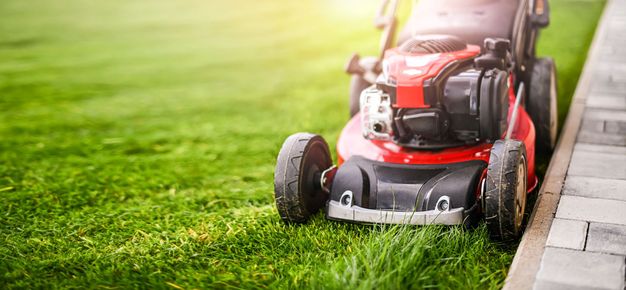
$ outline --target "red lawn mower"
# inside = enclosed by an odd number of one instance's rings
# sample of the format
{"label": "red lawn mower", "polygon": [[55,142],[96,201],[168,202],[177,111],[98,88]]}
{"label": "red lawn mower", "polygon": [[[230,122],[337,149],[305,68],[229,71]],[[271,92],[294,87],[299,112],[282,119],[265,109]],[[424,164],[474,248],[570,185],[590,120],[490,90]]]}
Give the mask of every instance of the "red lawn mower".
{"label": "red lawn mower", "polygon": [[522,233],[527,194],[537,187],[538,180],[535,174],[535,150],[549,152],[555,145],[557,128],[556,79],[555,64],[550,58],[535,58],[535,43],[539,30],[549,24],[549,8],[546,0],[422,0],[418,2],[395,47],[393,40],[397,24],[396,13],[399,0],[385,0],[382,4],[375,24],[384,31],[381,43],[382,56],[362,58],[355,54],[348,63],[346,71],[352,75],[350,94],[350,119],[337,143],[338,164],[334,165],[326,142],[322,137],[308,133],[297,133],[287,138],[279,153],[275,173],[275,200],[280,217],[287,223],[303,223],[325,206],[327,219],[363,223],[473,225],[483,216],[493,239],[514,240]]}

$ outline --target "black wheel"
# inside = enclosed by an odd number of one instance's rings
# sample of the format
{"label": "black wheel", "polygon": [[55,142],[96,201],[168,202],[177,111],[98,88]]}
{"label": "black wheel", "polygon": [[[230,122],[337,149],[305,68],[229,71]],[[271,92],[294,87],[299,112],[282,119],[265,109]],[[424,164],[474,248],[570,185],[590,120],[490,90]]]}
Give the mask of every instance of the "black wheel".
{"label": "black wheel", "polygon": [[492,238],[496,240],[510,241],[518,238],[522,232],[527,193],[527,163],[525,146],[522,142],[514,140],[497,140],[492,147],[488,168],[484,195],[483,198],[483,209],[488,230]]}
{"label": "black wheel", "polygon": [[532,119],[535,126],[537,139],[536,138],[537,150],[540,153],[549,153],[554,149],[557,140],[558,122],[558,112],[556,67],[552,58],[540,58],[534,61],[531,77],[527,105],[528,112]]}
{"label": "black wheel", "polygon": [[358,75],[352,75],[351,79],[350,88],[350,118],[357,114],[360,110],[360,98],[361,92],[369,87],[370,85],[362,76]]}
{"label": "black wheel", "polygon": [[328,146],[324,139],[320,136],[307,133],[296,133],[286,139],[278,155],[274,178],[274,187],[276,206],[283,221],[287,223],[304,223],[324,206],[328,198],[328,194],[322,190],[320,181],[321,173],[332,166],[332,161]]}

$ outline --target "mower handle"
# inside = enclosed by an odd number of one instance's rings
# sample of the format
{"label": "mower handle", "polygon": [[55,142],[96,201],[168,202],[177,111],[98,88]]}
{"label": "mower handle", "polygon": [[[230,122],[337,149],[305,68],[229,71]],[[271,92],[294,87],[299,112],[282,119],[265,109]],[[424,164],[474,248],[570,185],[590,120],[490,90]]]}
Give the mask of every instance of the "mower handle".
{"label": "mower handle", "polygon": [[374,22],[376,28],[384,30],[383,31],[380,42],[380,53],[374,66],[365,68],[360,62],[360,58],[358,54],[353,54],[346,65],[344,70],[349,74],[353,74],[363,76],[367,81],[371,83],[375,82],[376,76],[381,70],[381,63],[384,57],[385,51],[392,47],[398,22],[396,15],[398,10],[399,0],[382,0],[381,4],[377,12]]}
{"label": "mower handle", "polygon": [[531,23],[535,26],[539,28],[544,28],[548,26],[550,21],[550,9],[549,0],[534,0],[532,9],[531,18]]}
{"label": "mower handle", "polygon": [[375,26],[379,29],[383,30],[380,43],[380,51],[379,61],[383,60],[385,51],[393,46],[393,42],[398,21],[396,16],[399,2],[399,0],[383,0],[379,9],[376,17],[374,21]]}
{"label": "mower handle", "polygon": [[375,27],[382,30],[389,25],[395,16],[397,11],[398,1],[394,0],[387,16],[384,12],[387,12],[389,6],[390,0],[383,0],[380,5],[375,18],[374,23]]}

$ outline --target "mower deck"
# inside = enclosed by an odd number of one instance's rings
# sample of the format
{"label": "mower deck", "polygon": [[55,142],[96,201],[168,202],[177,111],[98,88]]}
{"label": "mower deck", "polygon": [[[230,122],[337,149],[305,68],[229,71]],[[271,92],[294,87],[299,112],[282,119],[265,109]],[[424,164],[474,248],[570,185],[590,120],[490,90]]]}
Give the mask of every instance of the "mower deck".
{"label": "mower deck", "polygon": [[[353,205],[344,205],[337,201],[330,200],[328,204],[327,209],[327,219],[363,223],[382,224],[409,224],[420,225],[435,224],[454,225],[463,224],[467,215],[465,208],[458,208],[442,210],[437,209],[426,211],[415,211],[411,212],[405,211],[379,210],[368,209]],[[441,201],[446,200],[442,197]]]}
{"label": "mower deck", "polygon": [[368,223],[399,223],[428,224],[432,223],[459,224],[477,208],[477,198],[479,191],[479,181],[486,169],[487,163],[478,159],[459,163],[422,165],[412,164],[398,164],[374,161],[357,155],[352,157],[338,168],[333,178],[328,206],[328,218]]}

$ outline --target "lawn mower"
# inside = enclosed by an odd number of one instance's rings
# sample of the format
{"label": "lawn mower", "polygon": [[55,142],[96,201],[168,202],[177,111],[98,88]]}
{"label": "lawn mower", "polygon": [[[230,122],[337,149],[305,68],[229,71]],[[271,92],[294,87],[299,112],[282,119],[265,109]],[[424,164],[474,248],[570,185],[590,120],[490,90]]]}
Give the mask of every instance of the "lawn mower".
{"label": "lawn mower", "polygon": [[535,45],[539,30],[549,24],[549,8],[547,0],[422,0],[417,3],[396,42],[398,0],[385,0],[381,5],[375,21],[376,26],[383,30],[380,56],[362,58],[355,54],[349,60],[345,70],[352,75],[350,91],[350,119],[337,141],[337,165],[333,164],[327,142],[320,136],[308,133],[297,133],[287,138],[278,155],[275,173],[275,200],[280,217],[287,223],[304,223],[314,214],[324,207],[327,219],[360,223],[474,225],[483,217],[492,238],[499,240],[512,240],[518,238],[523,230],[527,195],[537,187],[538,179],[535,174],[535,152],[548,152],[555,147],[557,129],[556,78],[555,64],[551,58],[535,58]]}

